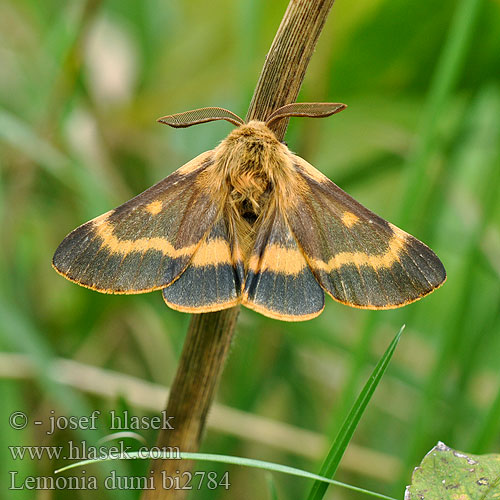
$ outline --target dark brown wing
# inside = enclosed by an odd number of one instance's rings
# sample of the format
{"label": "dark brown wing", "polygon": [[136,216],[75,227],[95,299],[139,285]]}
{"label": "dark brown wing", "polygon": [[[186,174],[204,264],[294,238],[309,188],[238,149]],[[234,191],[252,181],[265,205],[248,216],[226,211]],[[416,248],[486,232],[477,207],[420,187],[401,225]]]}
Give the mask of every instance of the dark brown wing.
{"label": "dark brown wing", "polygon": [[167,305],[177,310],[193,313],[203,313],[221,310],[237,305],[240,301],[242,281],[243,280],[242,263],[238,261],[233,243],[230,236],[229,225],[222,214],[211,228],[209,233],[195,252],[188,266],[176,281],[163,289],[163,297]]}
{"label": "dark brown wing", "polygon": [[291,154],[292,163],[303,180],[300,200],[287,214],[287,220],[313,272],[323,289],[338,301],[356,307],[372,309],[382,309],[398,307],[419,299],[441,285],[446,279],[445,269],[435,253],[417,239],[381,218],[360,204],[304,160]]}
{"label": "dark brown wing", "polygon": [[248,266],[242,300],[243,305],[269,317],[287,321],[300,321],[310,319],[320,314],[324,307],[324,293],[311,271],[284,217],[277,209],[273,209],[267,216],[259,230]]}
{"label": "dark brown wing", "polygon": [[184,270],[195,252],[215,222],[219,208],[214,203],[202,178],[206,169],[212,162],[212,151],[199,156],[157,184],[115,209],[82,225],[67,236],[56,250],[53,260],[53,267],[69,280],[98,291],[108,293],[140,293],[162,288],[174,281]]}

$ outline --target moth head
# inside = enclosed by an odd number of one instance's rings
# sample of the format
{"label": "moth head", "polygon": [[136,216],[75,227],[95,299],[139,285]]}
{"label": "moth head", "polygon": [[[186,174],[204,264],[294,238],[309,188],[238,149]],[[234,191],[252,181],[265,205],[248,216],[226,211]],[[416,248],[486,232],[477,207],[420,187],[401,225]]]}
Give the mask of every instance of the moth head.
{"label": "moth head", "polygon": [[[218,107],[206,107],[180,113],[161,117],[157,121],[168,125],[175,128],[183,128],[202,123],[219,120],[225,120],[237,126],[245,125],[245,121],[237,115],[226,109]],[[290,103],[277,109],[269,115],[264,123],[267,128],[274,127],[279,120],[286,119],[292,117],[326,117],[342,111],[347,105],[340,103]]]}

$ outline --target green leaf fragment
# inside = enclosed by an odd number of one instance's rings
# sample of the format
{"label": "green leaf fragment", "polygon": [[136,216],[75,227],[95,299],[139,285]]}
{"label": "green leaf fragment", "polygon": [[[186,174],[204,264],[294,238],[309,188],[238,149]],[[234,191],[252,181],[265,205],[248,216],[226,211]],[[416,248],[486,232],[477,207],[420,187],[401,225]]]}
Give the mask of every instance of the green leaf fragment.
{"label": "green leaf fragment", "polygon": [[424,458],[419,467],[415,468],[412,478],[412,485],[406,488],[405,500],[500,500],[500,455],[496,454],[482,455],[474,455],[461,452],[450,448],[440,441]]}
{"label": "green leaf fragment", "polygon": [[[333,443],[321,467],[319,474],[324,477],[333,477],[346,450],[360,420],[373,394],[385,372],[397,346],[405,326],[403,325],[392,341],[382,357],[377,364],[346,418]],[[323,499],[327,490],[328,484],[323,481],[316,481],[312,487],[307,500],[319,500]]]}

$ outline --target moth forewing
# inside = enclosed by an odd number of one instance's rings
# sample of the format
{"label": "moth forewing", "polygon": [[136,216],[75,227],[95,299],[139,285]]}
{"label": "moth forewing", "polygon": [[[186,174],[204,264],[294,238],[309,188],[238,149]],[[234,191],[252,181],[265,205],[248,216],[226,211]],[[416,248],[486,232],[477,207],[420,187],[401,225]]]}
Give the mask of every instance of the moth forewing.
{"label": "moth forewing", "polygon": [[304,160],[294,155],[294,163],[298,173],[306,182],[300,196],[301,204],[287,216],[290,226],[301,247],[312,270],[324,290],[336,300],[355,307],[371,309],[385,309],[399,307],[417,300],[442,285],[446,278],[444,267],[436,255],[422,242],[376,215],[351,197]]}
{"label": "moth forewing", "polygon": [[216,219],[218,208],[213,202],[211,193],[205,189],[200,177],[212,162],[212,153],[208,152],[199,156],[163,180],[117,208],[82,225],[67,236],[59,246],[53,257],[53,266],[63,276],[83,286],[105,293],[121,293],[125,294],[142,293],[163,288],[177,278],[187,266],[191,258]]}

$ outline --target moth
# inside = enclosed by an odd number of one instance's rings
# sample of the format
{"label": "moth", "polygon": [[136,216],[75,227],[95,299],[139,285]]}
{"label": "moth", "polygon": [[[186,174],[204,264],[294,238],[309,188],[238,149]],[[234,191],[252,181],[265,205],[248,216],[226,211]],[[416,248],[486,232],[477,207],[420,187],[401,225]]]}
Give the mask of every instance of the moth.
{"label": "moth", "polygon": [[118,207],[78,227],[65,238],[55,252],[52,265],[61,274],[73,282],[103,293],[132,294],[162,290],[164,302],[173,309],[193,313],[217,311],[241,304],[266,316],[287,321],[307,320],[320,314],[324,308],[324,292],[343,304],[365,309],[390,309],[410,303],[438,288],[447,279],[444,267],[433,251],[417,239],[368,210],[276,138],[271,128],[279,120],[295,117],[326,117],[342,111],[347,106],[339,103],[295,103],[279,107],[265,121],[245,121],[227,109],[212,107],[166,116],[157,121],[175,127],[184,127],[216,120],[226,120],[237,127],[216,147],[201,154],[155,185]]}

